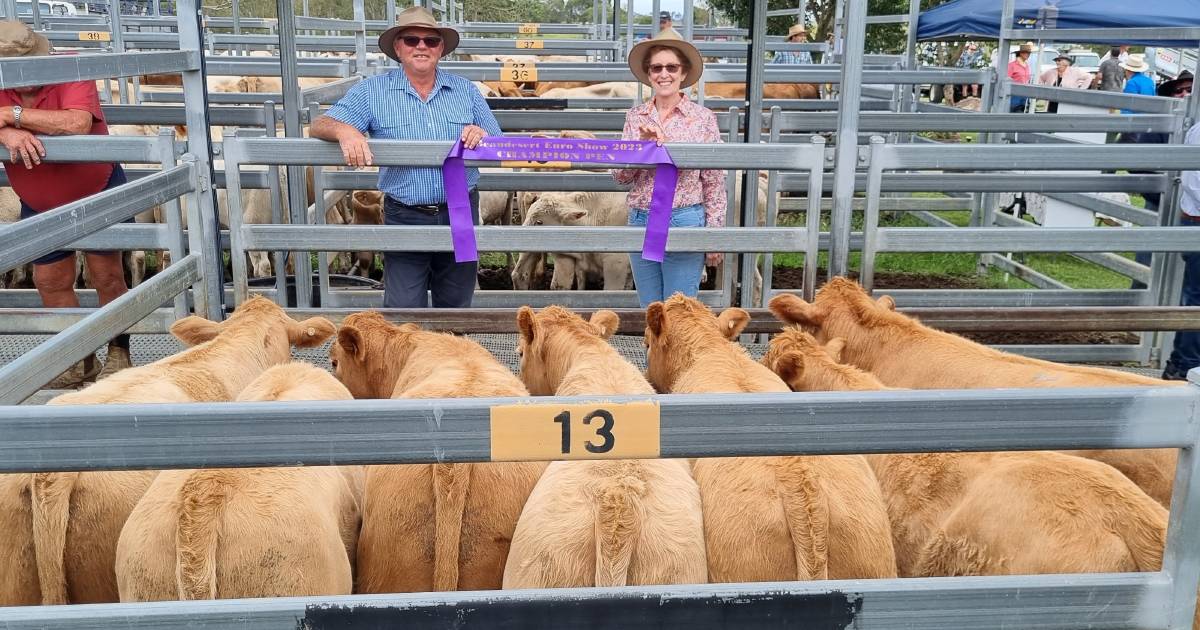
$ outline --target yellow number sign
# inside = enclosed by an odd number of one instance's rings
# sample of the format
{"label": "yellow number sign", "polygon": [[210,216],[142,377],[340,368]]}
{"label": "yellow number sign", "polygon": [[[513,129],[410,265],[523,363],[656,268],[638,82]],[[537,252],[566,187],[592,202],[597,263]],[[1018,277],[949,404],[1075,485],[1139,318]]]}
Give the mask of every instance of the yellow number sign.
{"label": "yellow number sign", "polygon": [[111,34],[108,32],[78,32],[78,41],[102,41],[104,42],[111,41]]}
{"label": "yellow number sign", "polygon": [[538,74],[536,64],[532,62],[504,62],[501,69],[500,80],[504,82],[538,82]]}
{"label": "yellow number sign", "polygon": [[518,26],[517,32],[520,34],[537,34],[539,29],[539,23],[525,23]]}
{"label": "yellow number sign", "polygon": [[537,39],[518,39],[516,42],[516,48],[521,49],[544,49],[544,44],[543,40]]}
{"label": "yellow number sign", "polygon": [[491,460],[496,461],[657,458],[660,454],[660,417],[658,403],[647,401],[629,403],[569,405],[539,404],[509,405],[493,407],[490,414],[491,436]]}

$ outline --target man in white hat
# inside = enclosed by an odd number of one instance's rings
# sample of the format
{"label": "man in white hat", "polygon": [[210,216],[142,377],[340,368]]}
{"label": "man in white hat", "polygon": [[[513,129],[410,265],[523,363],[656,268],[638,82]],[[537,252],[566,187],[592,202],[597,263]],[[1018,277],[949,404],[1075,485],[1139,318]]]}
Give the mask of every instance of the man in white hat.
{"label": "man in white hat", "polygon": [[[1150,70],[1149,66],[1145,61],[1143,54],[1130,54],[1127,60],[1118,66],[1125,71],[1126,81],[1123,93],[1156,97],[1156,88],[1153,80],[1145,73]],[[1132,114],[1137,112],[1129,109],[1122,109],[1122,114]]]}
{"label": "man in white hat", "polygon": [[[95,83],[91,80],[0,90],[0,141],[8,158],[3,164],[10,184],[20,200],[20,218],[25,219],[125,183],[126,177],[120,165],[109,162],[41,162],[46,150],[36,135],[108,135]],[[55,251],[32,261],[34,283],[45,308],[79,308],[79,303],[74,290],[76,279],[76,257],[74,251]],[[46,386],[51,389],[75,387],[130,366],[128,334],[121,334],[109,342],[107,363],[102,367],[94,353],[70,368]],[[127,292],[121,253],[91,250],[86,255],[93,285],[97,291],[99,304],[104,306]],[[7,58],[50,55],[49,41],[22,22],[4,20],[0,25],[0,57]]]}
{"label": "man in white hat", "polygon": [[[440,26],[427,8],[414,6],[399,13],[396,25],[379,36],[379,50],[400,64],[400,69],[362,80],[311,126],[311,137],[338,142],[349,167],[371,166],[373,159],[365,134],[374,139],[418,140],[462,140],[467,148],[475,148],[483,137],[503,133],[484,99],[470,80],[438,69],[438,62],[459,44],[459,35],[454,29]],[[385,308],[422,308],[428,306],[427,292],[432,293],[432,306],[445,308],[470,307],[476,282],[477,262],[456,263],[452,252],[397,252],[385,254]],[[386,225],[449,226],[449,218],[440,168],[381,167],[378,187],[385,194],[384,221]],[[473,213],[478,214],[478,168],[468,168],[467,179]]]}
{"label": "man in white hat", "polygon": [[[813,64],[813,60],[809,51],[781,51],[776,53],[772,62],[784,64]],[[789,43],[793,43],[802,44],[808,41],[807,31],[803,23],[792,26],[789,30],[786,40]]]}

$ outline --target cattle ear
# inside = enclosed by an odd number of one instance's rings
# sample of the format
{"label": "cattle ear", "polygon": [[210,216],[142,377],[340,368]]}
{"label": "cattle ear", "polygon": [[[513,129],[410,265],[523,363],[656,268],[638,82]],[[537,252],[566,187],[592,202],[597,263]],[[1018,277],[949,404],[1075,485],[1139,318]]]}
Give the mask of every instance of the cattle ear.
{"label": "cattle ear", "polygon": [[824,350],[835,362],[840,363],[842,362],[842,354],[844,350],[846,342],[844,338],[838,337],[839,338],[834,338],[824,345]]}
{"label": "cattle ear", "polygon": [[647,330],[657,337],[662,335],[665,328],[665,308],[663,302],[654,302],[647,308],[646,317]]}
{"label": "cattle ear", "polygon": [[718,317],[718,321],[722,334],[728,339],[732,340],[738,336],[746,327],[750,323],[751,319],[747,311],[736,307],[732,307],[724,310]]}
{"label": "cattle ear", "polygon": [[572,221],[579,221],[586,217],[588,214],[586,210],[574,210],[567,213],[567,218]]}
{"label": "cattle ear", "polygon": [[890,311],[895,311],[896,307],[895,301],[893,297],[885,295],[876,300],[877,305],[881,307]]}
{"label": "cattle ear", "polygon": [[173,323],[170,328],[170,333],[178,339],[189,346],[194,346],[211,340],[217,336],[221,329],[221,324],[198,316],[188,316]]}
{"label": "cattle ear", "polygon": [[352,325],[343,324],[337,331],[337,342],[346,353],[354,358],[357,362],[361,363],[365,360],[366,354],[366,349],[360,331]]}
{"label": "cattle ear", "polygon": [[322,317],[315,317],[298,322],[288,322],[287,327],[289,343],[298,348],[309,348],[319,346],[336,333],[337,329],[333,323]]}
{"label": "cattle ear", "polygon": [[608,310],[599,310],[592,314],[588,322],[594,327],[601,338],[607,339],[615,333],[619,326],[619,317],[615,312]]}
{"label": "cattle ear", "polygon": [[396,329],[400,332],[406,333],[417,332],[421,330],[420,325],[410,322],[396,325]]}
{"label": "cattle ear", "polygon": [[804,373],[804,354],[793,351],[784,353],[776,362],[774,369],[776,373],[791,389],[795,389],[793,384],[799,382]]}
{"label": "cattle ear", "polygon": [[523,341],[527,344],[532,344],[536,335],[536,329],[537,325],[534,310],[528,306],[522,306],[519,310],[517,316],[517,325]]}
{"label": "cattle ear", "polygon": [[823,315],[816,306],[805,301],[797,296],[785,293],[772,298],[769,304],[769,310],[782,322],[792,324],[803,324],[819,326],[823,319]]}

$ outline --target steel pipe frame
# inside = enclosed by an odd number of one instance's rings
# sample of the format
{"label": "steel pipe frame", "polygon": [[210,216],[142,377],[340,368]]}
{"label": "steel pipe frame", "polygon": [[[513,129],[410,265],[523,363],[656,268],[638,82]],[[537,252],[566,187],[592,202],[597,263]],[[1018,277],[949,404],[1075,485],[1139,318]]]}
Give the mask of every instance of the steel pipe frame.
{"label": "steel pipe frame", "polygon": [[[840,88],[833,190],[834,205],[831,216],[831,242],[829,250],[828,271],[830,277],[846,275],[848,271],[852,212],[857,166],[860,160],[858,141],[859,110],[857,104],[861,97],[862,85],[866,80],[866,73],[863,69],[863,53],[865,42],[865,20],[867,13],[866,0],[846,0],[846,20],[841,20],[844,31],[843,48],[838,49],[844,54],[840,73]],[[838,36],[835,32],[835,43]]]}
{"label": "steel pipe frame", "polygon": [[162,53],[152,52],[117,53],[94,55],[73,55],[30,57],[9,57],[0,62],[0,89],[37,86],[86,80],[154,74],[177,73],[196,69],[199,64],[199,53],[194,50]]}
{"label": "steel pipe frame", "polygon": [[0,227],[0,270],[7,271],[45,254],[61,249],[83,237],[130,218],[139,213],[182,195],[192,189],[194,174],[191,166],[181,165],[151,176],[101,192],[21,221]]}
{"label": "steel pipe frame", "polygon": [[1011,95],[1087,105],[1105,108],[1122,108],[1144,113],[1161,114],[1173,114],[1179,100],[1171,97],[1145,96],[1093,90],[1084,90],[1025,84],[1015,84],[1011,86]]}
{"label": "steel pipe frame", "polygon": [[0,369],[0,405],[15,405],[39,390],[48,382],[115,336],[121,333],[185,290],[200,279],[200,254],[192,253],[123,295],[67,328],[57,335]]}
{"label": "steel pipe frame", "polygon": [[1092,42],[1151,40],[1165,41],[1172,40],[1183,40],[1200,41],[1200,27],[1190,26],[1181,27],[1155,27],[1050,29],[1043,28],[1027,29],[1018,29],[1008,28],[1002,31],[1002,35],[1006,38],[1034,40]]}

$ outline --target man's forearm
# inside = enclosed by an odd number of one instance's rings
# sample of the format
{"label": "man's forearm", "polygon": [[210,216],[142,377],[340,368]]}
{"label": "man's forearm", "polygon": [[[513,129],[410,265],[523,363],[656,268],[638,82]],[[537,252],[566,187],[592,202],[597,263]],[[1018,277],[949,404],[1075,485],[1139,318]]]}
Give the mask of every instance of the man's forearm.
{"label": "man's forearm", "polygon": [[324,115],[316,119],[310,127],[310,137],[336,142],[349,133],[362,135],[359,131],[352,126]]}
{"label": "man's forearm", "polygon": [[[53,135],[79,135],[86,134],[91,130],[92,117],[91,113],[81,110],[55,110],[26,108],[22,111],[20,128],[36,134]],[[12,107],[0,108],[0,120],[7,126],[16,126],[15,116]]]}

